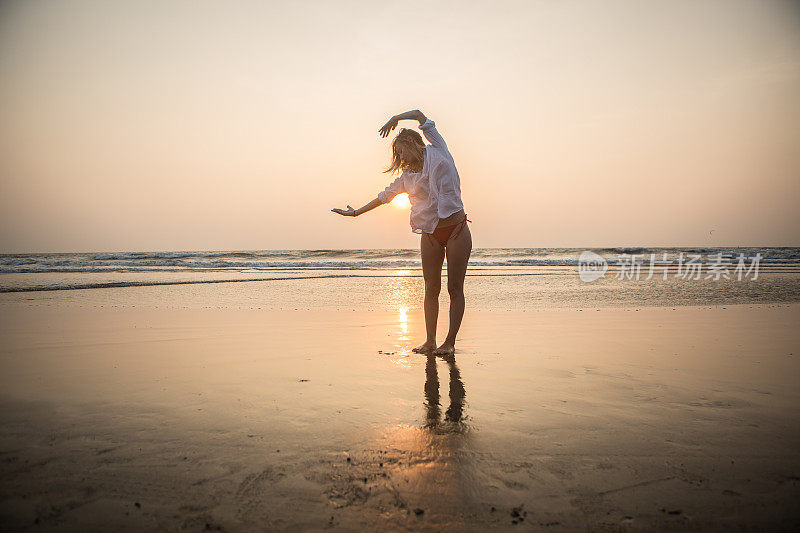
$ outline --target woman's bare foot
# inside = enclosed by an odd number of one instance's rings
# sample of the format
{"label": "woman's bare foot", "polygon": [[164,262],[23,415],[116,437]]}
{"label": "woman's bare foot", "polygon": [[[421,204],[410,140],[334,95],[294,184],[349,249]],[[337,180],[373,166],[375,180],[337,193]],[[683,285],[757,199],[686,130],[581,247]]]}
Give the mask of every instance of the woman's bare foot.
{"label": "woman's bare foot", "polygon": [[412,352],[419,353],[427,353],[435,349],[436,345],[435,341],[427,341],[416,348],[412,349]]}
{"label": "woman's bare foot", "polygon": [[446,356],[450,355],[454,355],[455,349],[454,344],[448,343],[450,342],[445,342],[440,346],[433,351],[433,354]]}

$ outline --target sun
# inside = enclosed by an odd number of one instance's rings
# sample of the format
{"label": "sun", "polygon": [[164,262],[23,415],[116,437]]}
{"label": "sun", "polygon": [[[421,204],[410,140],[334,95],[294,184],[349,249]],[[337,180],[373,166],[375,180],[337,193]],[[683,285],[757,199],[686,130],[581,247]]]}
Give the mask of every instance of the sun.
{"label": "sun", "polygon": [[395,207],[403,209],[409,208],[411,204],[407,193],[403,193],[396,195],[391,204]]}

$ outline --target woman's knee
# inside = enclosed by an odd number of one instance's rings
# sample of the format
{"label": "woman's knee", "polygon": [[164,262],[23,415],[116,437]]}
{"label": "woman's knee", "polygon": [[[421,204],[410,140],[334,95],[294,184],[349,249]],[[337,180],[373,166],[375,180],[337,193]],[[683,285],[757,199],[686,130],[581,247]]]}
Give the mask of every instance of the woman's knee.
{"label": "woman's knee", "polygon": [[455,281],[448,281],[448,292],[451,298],[463,296],[464,292],[463,287],[463,282]]}
{"label": "woman's knee", "polygon": [[441,289],[441,280],[425,280],[425,296],[434,296],[438,297],[440,293]]}

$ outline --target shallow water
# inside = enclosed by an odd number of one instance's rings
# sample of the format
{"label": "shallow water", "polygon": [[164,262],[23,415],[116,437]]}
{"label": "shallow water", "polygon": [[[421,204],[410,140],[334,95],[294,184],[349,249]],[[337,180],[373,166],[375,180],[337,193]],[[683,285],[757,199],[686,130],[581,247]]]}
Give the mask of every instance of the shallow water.
{"label": "shallow water", "polygon": [[[215,283],[184,283],[209,275],[204,273],[174,274],[177,284],[112,287],[86,289],[25,291],[0,293],[0,302],[21,302],[36,305],[136,306],[191,308],[216,307],[248,309],[365,309],[394,311],[420,309],[425,289],[421,275],[417,270],[387,272],[354,271],[343,277],[332,271],[318,272],[331,277],[306,277],[276,276],[281,279]],[[632,306],[660,306],[800,302],[800,273],[760,273],[758,279],[728,280],[667,278],[637,279],[620,279],[610,276],[588,283],[581,281],[576,271],[551,266],[526,273],[505,271],[501,273],[471,272],[464,282],[468,308],[519,310],[553,308],[586,308]],[[6,286],[38,283],[47,286],[65,281],[44,279],[50,276],[69,276],[71,284],[108,282],[107,274],[88,273],[52,274],[3,274]],[[440,299],[446,307],[448,299],[445,281]],[[113,279],[125,281],[126,274],[119,273]],[[128,274],[141,281],[142,273]],[[163,282],[164,274],[159,272],[158,276]]]}
{"label": "shallow water", "polygon": [[[798,522],[790,504],[797,498],[798,426],[797,359],[790,354],[797,341],[797,305],[579,310],[475,311],[466,315],[455,359],[426,358],[409,350],[425,328],[419,310],[389,312],[142,308],[128,304],[119,308],[2,304],[0,410],[4,489],[0,512],[17,530],[35,526],[63,530],[98,529],[113,524],[124,529],[301,529],[482,531],[524,525],[558,531],[624,529],[718,530],[728,524],[782,528]],[[130,295],[138,288],[108,290]]]}

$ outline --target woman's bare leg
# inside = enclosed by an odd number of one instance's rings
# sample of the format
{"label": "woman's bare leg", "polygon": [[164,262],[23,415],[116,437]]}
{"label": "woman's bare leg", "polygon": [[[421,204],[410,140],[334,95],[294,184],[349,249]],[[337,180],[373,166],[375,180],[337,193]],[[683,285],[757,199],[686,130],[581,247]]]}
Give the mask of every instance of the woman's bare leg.
{"label": "woman's bare leg", "polygon": [[450,310],[449,314],[450,322],[448,334],[443,344],[433,352],[438,355],[446,355],[453,354],[455,350],[455,340],[462,321],[465,307],[464,290],[464,281],[468,262],[472,247],[472,240],[468,225],[466,223],[456,237],[450,239],[447,243],[446,251],[448,279],[448,290],[450,298]]}
{"label": "woman's bare leg", "polygon": [[428,352],[436,348],[436,332],[439,306],[438,302],[441,286],[441,275],[445,252],[444,248],[431,236],[427,234],[421,234],[421,253],[423,274],[425,285],[424,308],[427,338],[425,343],[413,349],[414,352],[421,353]]}
{"label": "woman's bare leg", "polygon": [[426,364],[425,400],[426,414],[426,427],[435,428],[440,424],[441,412],[438,375],[436,358],[433,354],[428,354]]}

